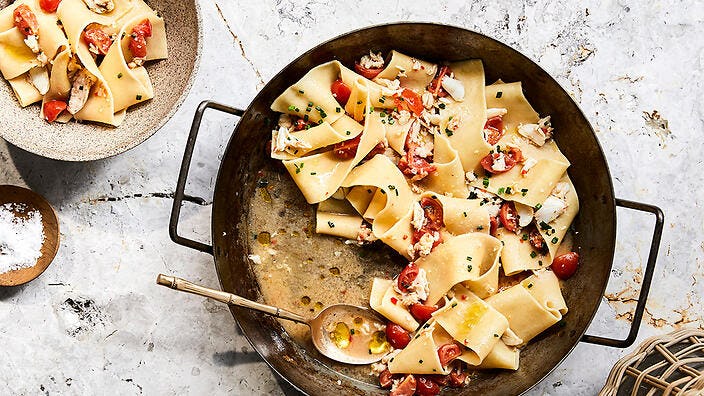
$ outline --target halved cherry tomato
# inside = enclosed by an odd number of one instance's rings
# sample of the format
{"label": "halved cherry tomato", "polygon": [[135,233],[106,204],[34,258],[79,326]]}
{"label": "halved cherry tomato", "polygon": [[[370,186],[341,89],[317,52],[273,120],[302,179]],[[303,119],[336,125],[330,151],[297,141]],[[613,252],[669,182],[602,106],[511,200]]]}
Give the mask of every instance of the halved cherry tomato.
{"label": "halved cherry tomato", "polygon": [[447,386],[450,380],[449,375],[446,375],[435,374],[431,375],[427,375],[425,376],[430,378],[430,379],[441,387]]}
{"label": "halved cherry tomato", "polygon": [[410,305],[410,312],[413,317],[417,320],[422,323],[428,321],[431,317],[434,312],[438,310],[438,306],[433,306],[421,304],[417,303],[419,304],[414,304]]}
{"label": "halved cherry tomato", "polygon": [[551,266],[552,270],[559,279],[565,280],[571,277],[576,271],[578,267],[579,259],[578,253],[574,252],[569,252],[556,257],[553,261]]}
{"label": "halved cherry tomato", "polygon": [[87,26],[83,32],[83,38],[87,44],[92,45],[96,50],[98,54],[105,55],[108,51],[113,41],[109,34],[105,31],[101,25],[96,23],[92,23]]}
{"label": "halved cherry tomato", "polygon": [[547,254],[548,250],[549,250],[547,245],[544,239],[538,230],[534,227],[529,233],[529,241],[533,248],[541,254]]}
{"label": "halved cherry tomato", "polygon": [[442,366],[445,367],[453,360],[461,355],[461,350],[459,346],[455,343],[448,343],[450,344],[445,344],[441,346],[438,350],[438,355]]}
{"label": "halved cherry tomato", "polygon": [[[438,232],[444,224],[443,213],[443,209],[441,203],[435,199],[427,197],[423,197],[420,202],[420,206],[422,207],[426,221],[421,229],[415,230],[412,236],[412,243],[414,244],[418,242],[425,234]],[[443,241],[440,238],[433,243],[433,248],[440,244]]]}
{"label": "halved cherry tomato", "polygon": [[518,214],[516,210],[513,202],[505,202],[501,207],[499,215],[500,220],[503,225],[508,231],[515,232],[517,231],[519,227]]}
{"label": "halved cherry tomato", "polygon": [[294,121],[294,129],[295,131],[299,131],[304,130],[307,124],[303,119],[299,118]]}
{"label": "halved cherry tomato", "polygon": [[[507,172],[515,166],[515,164],[524,160],[521,150],[512,146],[507,153],[491,153],[485,156],[480,162],[483,168],[488,172],[494,174],[499,174]],[[503,157],[505,167],[500,170],[495,169],[494,166],[495,162]]]}
{"label": "halved cherry tomato", "polygon": [[495,236],[498,229],[499,223],[499,221],[497,217],[495,216],[490,216],[490,235]]}
{"label": "halved cherry tomato", "polygon": [[358,62],[355,62],[354,68],[357,73],[370,80],[375,78],[383,69],[384,68],[367,68],[363,66]]}
{"label": "halved cherry tomato", "polygon": [[511,158],[514,162],[518,163],[524,161],[524,158],[520,149],[521,148],[514,147],[510,147],[507,153],[506,154],[507,157]]}
{"label": "halved cherry tomato", "polygon": [[132,33],[137,35],[141,35],[147,38],[151,37],[152,35],[152,25],[150,20],[148,19],[143,19],[139,24],[135,25],[132,29]]}
{"label": "halved cherry tomato", "polygon": [[497,144],[505,132],[503,124],[502,116],[496,116],[489,118],[485,124],[484,129],[489,131],[487,134],[487,142],[491,145]]}
{"label": "halved cherry tomato", "polygon": [[408,374],[399,384],[394,390],[390,392],[390,396],[412,396],[416,393],[417,382],[415,378],[412,374]]}
{"label": "halved cherry tomato", "polygon": [[57,100],[52,100],[45,103],[43,107],[44,119],[51,123],[56,120],[56,119],[60,114],[62,112],[67,108],[67,103],[63,101]]}
{"label": "halved cherry tomato", "polygon": [[394,375],[389,372],[388,368],[386,369],[380,373],[379,377],[380,387],[384,389],[386,389],[391,387],[393,383]]}
{"label": "halved cherry tomato", "polygon": [[42,10],[48,13],[52,13],[56,11],[61,0],[40,0],[39,3]]}
{"label": "halved cherry tomato", "polygon": [[15,8],[13,15],[14,25],[16,27],[26,36],[37,35],[39,28],[38,22],[36,16],[30,8],[26,4],[22,4]]}
{"label": "halved cherry tomato", "polygon": [[338,159],[343,160],[347,160],[355,157],[361,138],[361,134],[356,137],[342,142],[336,143],[333,148],[333,152]]}
{"label": "halved cherry tomato", "polygon": [[437,75],[431,82],[428,87],[428,91],[430,91],[433,95],[442,97],[447,96],[447,92],[442,88],[442,78],[446,75],[452,73],[448,66],[442,66],[438,71]]}
{"label": "halved cherry tomato", "polygon": [[418,275],[419,269],[415,263],[411,262],[402,270],[398,277],[397,282],[399,290],[405,293],[409,291],[408,289],[417,276]]}
{"label": "halved cherry tomato", "polygon": [[428,376],[420,375],[422,376],[418,376],[417,381],[416,391],[415,395],[422,396],[434,396],[440,394],[440,388],[436,382],[435,382]]}
{"label": "halved cherry tomato", "polygon": [[389,343],[395,349],[402,349],[406,347],[410,341],[411,337],[409,333],[399,325],[393,322],[389,322],[386,327],[386,338]]}
{"label": "halved cherry tomato", "polygon": [[449,375],[449,381],[451,387],[462,387],[465,383],[467,377],[467,373],[463,370],[461,365],[456,365],[453,369]]}
{"label": "halved cherry tomato", "polygon": [[398,167],[405,175],[415,180],[420,180],[424,178],[429,174],[437,169],[435,166],[428,162],[425,158],[415,155],[415,147],[406,150],[406,155],[399,160]]}
{"label": "halved cherry tomato", "polygon": [[379,142],[365,157],[365,159],[368,160],[372,158],[376,155],[378,154],[382,154],[386,151],[386,147],[383,142]]}
{"label": "halved cherry tomato", "polygon": [[341,79],[337,79],[332,83],[331,88],[331,92],[338,102],[340,104],[343,106],[347,103],[351,94],[351,90]]}
{"label": "halved cherry tomato", "polygon": [[400,95],[396,94],[394,96],[394,101],[395,105],[399,110],[404,109],[416,115],[416,116],[420,116],[424,108],[421,97],[416,93],[409,89],[403,89]]}

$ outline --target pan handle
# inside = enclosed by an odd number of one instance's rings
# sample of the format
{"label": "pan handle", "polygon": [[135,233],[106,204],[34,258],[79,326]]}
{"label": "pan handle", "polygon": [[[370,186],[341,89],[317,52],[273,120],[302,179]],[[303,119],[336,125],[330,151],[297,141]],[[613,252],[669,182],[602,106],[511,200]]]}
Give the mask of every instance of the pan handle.
{"label": "pan handle", "polygon": [[645,308],[646,302],[654,271],[662,234],[664,219],[663,213],[658,207],[643,203],[624,200],[620,199],[616,199],[616,205],[622,207],[655,214],[656,220],[645,272],[635,311],[627,339],[617,339],[605,337],[588,335],[583,335],[580,341],[584,342],[612,347],[625,348],[631,346],[636,339]]}
{"label": "pan handle", "polygon": [[243,110],[231,107],[218,103],[210,101],[202,101],[197,109],[191,127],[188,139],[186,143],[184,156],[182,162],[176,188],[174,195],[169,227],[169,234],[173,242],[193,249],[211,254],[213,254],[213,246],[183,237],[178,234],[178,226],[182,204],[184,200],[193,201],[199,199],[185,195],[185,188],[196,140],[200,127],[202,119],[206,109],[210,108],[240,117],[244,114]]}

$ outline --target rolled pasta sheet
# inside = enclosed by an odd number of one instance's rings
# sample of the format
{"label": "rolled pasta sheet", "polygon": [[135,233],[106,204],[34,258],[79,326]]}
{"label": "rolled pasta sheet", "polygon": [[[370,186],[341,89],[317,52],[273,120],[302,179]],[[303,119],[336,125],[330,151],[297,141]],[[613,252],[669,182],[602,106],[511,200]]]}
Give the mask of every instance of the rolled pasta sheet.
{"label": "rolled pasta sheet", "polygon": [[316,233],[321,234],[331,235],[353,240],[357,239],[364,219],[360,216],[345,214],[330,213],[318,211],[316,217]]}
{"label": "rolled pasta sheet", "polygon": [[435,321],[457,341],[468,349],[463,360],[472,365],[480,365],[484,359],[500,341],[500,338],[509,326],[507,319],[499,312],[463,286],[458,285],[453,288],[455,295],[445,306],[432,315]]}
{"label": "rolled pasta sheet", "polygon": [[474,232],[489,234],[490,217],[488,212],[485,207],[480,205],[481,200],[470,200],[450,197],[430,192],[426,192],[421,196],[426,197],[432,197],[438,200],[442,204],[443,210],[443,222],[445,227],[444,231],[453,235],[459,235]]}
{"label": "rolled pasta sheet", "polygon": [[[355,157],[348,160],[341,160],[331,151],[325,152],[291,160],[282,161],[309,204],[316,203],[328,198],[338,190],[346,180],[352,170],[378,143],[382,141],[385,133],[383,126],[378,119],[367,117],[362,135]],[[370,185],[361,183],[346,184],[342,187],[352,187],[356,185]],[[344,118],[339,121],[346,126],[348,121]],[[333,128],[338,128],[337,121],[332,124]]]}
{"label": "rolled pasta sheet", "polygon": [[436,171],[431,173],[425,178],[420,183],[423,188],[434,191],[440,194],[453,196],[459,198],[465,198],[470,194],[465,179],[465,173],[457,151],[450,144],[449,140],[446,136],[438,134],[434,136],[434,143],[433,164],[436,168]]}
{"label": "rolled pasta sheet", "polygon": [[517,348],[508,346],[503,341],[499,341],[479,365],[472,365],[471,363],[472,355],[466,352],[461,355],[458,359],[464,361],[470,365],[470,368],[479,369],[502,369],[517,370],[519,367],[519,360],[520,352]]}
{"label": "rolled pasta sheet", "polygon": [[[386,139],[388,143],[388,146],[401,155],[405,155],[405,143],[413,122],[409,121],[403,124],[392,116],[386,116],[386,122],[385,126],[386,130]],[[380,116],[385,117],[383,111]]]}
{"label": "rolled pasta sheet", "polygon": [[411,257],[409,253],[412,247],[411,240],[412,240],[413,230],[411,223],[413,216],[413,210],[409,209],[406,214],[400,219],[390,228],[379,236],[377,238],[387,245],[395,250],[407,259],[411,260]]}
{"label": "rolled pasta sheet", "polygon": [[[331,91],[331,84],[340,77],[349,87],[353,87],[359,76],[355,73],[337,61],[332,61],[313,68],[297,82],[288,88],[278,97],[274,101],[271,106],[272,110],[304,118],[306,116],[309,121],[317,122],[321,120],[333,123],[345,114],[343,107],[337,101]],[[368,108],[368,97],[356,98],[355,102],[360,101],[363,108]]]}
{"label": "rolled pasta sheet", "polygon": [[546,268],[551,264],[550,257],[539,254],[534,250],[528,240],[527,232],[521,232],[517,234],[502,227],[497,230],[497,238],[503,242],[504,246],[501,256],[502,267],[506,275],[511,276],[527,270],[538,270]]}
{"label": "rolled pasta sheet", "polygon": [[336,121],[334,127],[326,121],[314,127],[295,132],[290,133],[292,138],[301,143],[293,152],[285,151],[280,151],[272,152],[272,158],[284,160],[299,158],[304,156],[313,151],[336,144],[343,141],[355,138],[363,131],[363,126],[358,123],[348,116],[343,116]]}
{"label": "rolled pasta sheet", "polygon": [[360,215],[364,215],[368,208],[373,198],[376,191],[376,187],[360,186],[356,186],[351,188],[345,197],[348,201]]}
{"label": "rolled pasta sheet", "polygon": [[[476,290],[483,294],[487,294],[486,290],[498,290],[498,273],[499,259],[502,247],[499,240],[489,235],[480,233],[470,233],[454,237],[437,246],[430,254],[417,260],[418,267],[425,270],[430,290],[425,304],[435,304],[453,287],[461,282],[474,281],[482,278],[480,284],[469,283],[472,291]],[[483,278],[485,274],[491,275]]]}
{"label": "rolled pasta sheet", "polygon": [[486,302],[504,315],[508,320],[510,329],[522,340],[524,344],[559,321],[567,311],[559,286],[558,280],[551,271],[543,271],[537,275],[533,275],[516,285],[488,298]]}
{"label": "rolled pasta sheet", "polygon": [[[67,102],[71,88],[71,82],[68,75],[68,67],[72,55],[70,49],[66,48],[54,58],[50,76],[49,90],[44,96],[42,100],[42,106],[41,113],[43,116],[43,108],[46,103],[53,100],[59,100]],[[56,122],[65,123],[72,119],[72,115],[67,112],[63,112],[57,117]]]}
{"label": "rolled pasta sheet", "polygon": [[385,190],[380,189],[376,188],[375,192],[367,208],[363,214],[363,217],[368,221],[373,221],[380,211],[383,210],[386,205],[387,200],[387,196]]}
{"label": "rolled pasta sheet", "polygon": [[420,93],[427,87],[434,78],[438,68],[436,64],[410,57],[397,51],[393,50],[389,61],[387,65],[375,79],[382,79],[393,80],[398,77],[402,87],[411,89]]}
{"label": "rolled pasta sheet", "polygon": [[465,90],[464,101],[448,103],[440,113],[441,118],[440,131],[447,135],[452,146],[458,153],[464,171],[478,171],[481,159],[488,154],[491,149],[490,145],[483,139],[483,127],[486,121],[486,105],[484,71],[481,60],[470,60],[449,64],[456,78],[461,82]]}
{"label": "rolled pasta sheet", "polygon": [[13,91],[19,103],[23,107],[25,107],[42,100],[42,96],[39,92],[28,80],[29,77],[27,73],[26,73],[12,79],[8,80]]}
{"label": "rolled pasta sheet", "polygon": [[567,207],[564,212],[551,222],[546,225],[538,224],[538,229],[548,246],[549,252],[548,263],[552,263],[552,261],[556,255],[563,240],[579,210],[579,200],[575,188],[566,172],[558,183],[565,183],[570,187],[565,196],[565,200]]}
{"label": "rolled pasta sheet", "polygon": [[13,27],[13,28],[1,33],[0,34],[0,70],[5,78],[9,80],[13,79],[26,73],[32,68],[41,65],[36,56],[32,51],[24,42],[25,36],[18,29]]}
{"label": "rolled pasta sheet", "polygon": [[392,374],[399,373],[422,374],[449,374],[450,370],[442,366],[437,350],[443,345],[452,342],[452,339],[442,327],[438,326],[434,322],[430,321],[419,330],[413,337],[408,345],[392,359],[388,362],[388,369]]}
{"label": "rolled pasta sheet", "polygon": [[400,302],[402,297],[393,287],[393,280],[373,278],[372,288],[370,296],[370,307],[377,312],[394,323],[398,324],[406,330],[412,332],[416,330],[419,324],[406,308]]}

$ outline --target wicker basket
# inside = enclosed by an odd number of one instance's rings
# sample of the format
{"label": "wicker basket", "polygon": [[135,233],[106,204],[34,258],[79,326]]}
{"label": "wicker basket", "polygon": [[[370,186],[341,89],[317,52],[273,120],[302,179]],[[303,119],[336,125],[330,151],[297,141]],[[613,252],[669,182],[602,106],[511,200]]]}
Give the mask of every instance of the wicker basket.
{"label": "wicker basket", "polygon": [[695,329],[683,329],[663,336],[652,337],[644,341],[638,349],[620,359],[613,368],[605,385],[599,394],[600,396],[651,395],[658,395],[699,396],[704,395],[704,331]]}

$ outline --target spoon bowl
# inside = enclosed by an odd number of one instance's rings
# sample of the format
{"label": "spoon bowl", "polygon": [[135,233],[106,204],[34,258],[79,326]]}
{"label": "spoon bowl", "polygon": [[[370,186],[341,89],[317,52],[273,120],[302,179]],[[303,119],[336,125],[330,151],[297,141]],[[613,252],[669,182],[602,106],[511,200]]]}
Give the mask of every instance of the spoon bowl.
{"label": "spoon bowl", "polygon": [[[344,363],[358,365],[370,364],[379,361],[389,350],[383,347],[371,348],[370,343],[376,331],[381,331],[385,323],[376,313],[368,308],[346,304],[337,304],[329,306],[312,318],[307,318],[284,309],[255,302],[233,294],[201,286],[180,278],[159,274],[157,278],[157,284],[176,290],[207,297],[230,305],[234,305],[254,310],[280,318],[289,320],[310,326],[313,344],[320,353],[333,360]],[[357,334],[349,329],[352,322],[357,323],[369,330],[365,333]]]}
{"label": "spoon bowl", "polygon": [[[51,205],[40,195],[31,190],[17,186],[7,185],[0,185],[0,206],[9,203],[26,205],[26,212],[37,211],[41,214],[44,237],[44,241],[41,248],[41,255],[34,266],[10,271],[0,274],[0,286],[14,286],[26,283],[36,278],[46,270],[53,260],[58,250],[60,243],[59,223],[55,212]],[[26,213],[17,211],[14,213],[16,217],[27,217]]]}

